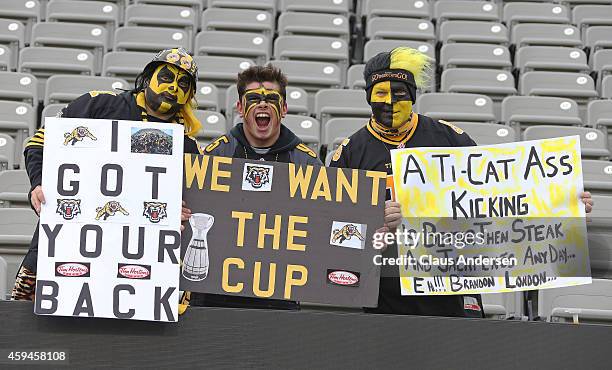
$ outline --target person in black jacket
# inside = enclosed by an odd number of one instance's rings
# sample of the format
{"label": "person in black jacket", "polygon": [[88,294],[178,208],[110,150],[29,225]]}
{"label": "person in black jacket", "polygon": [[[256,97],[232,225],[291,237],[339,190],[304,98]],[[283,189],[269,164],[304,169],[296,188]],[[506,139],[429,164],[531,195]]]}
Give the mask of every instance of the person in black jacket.
{"label": "person in black jacket", "polygon": [[[308,147],[290,130],[281,123],[287,112],[286,93],[287,79],[281,71],[271,65],[266,66],[253,66],[239,73],[237,85],[239,96],[237,104],[238,111],[244,122],[236,125],[228,135],[224,135],[214,140],[204,149],[204,153],[210,155],[266,161],[287,162],[303,165],[322,165],[315,152]],[[205,306],[253,308],[298,309],[298,302],[270,299],[264,299],[213,294],[192,293],[190,299],[190,304],[194,306]]]}
{"label": "person in black jacket", "polygon": [[[118,94],[106,91],[91,91],[77,98],[58,113],[58,117],[178,123],[184,125],[184,151],[188,153],[202,153],[193,135],[199,131],[201,124],[192,112],[193,99],[197,80],[197,66],[191,56],[182,48],[161,50],[136,78],[135,89]],[[40,128],[26,144],[24,151],[27,172],[30,179],[31,186],[29,197],[33,209],[38,215],[45,200],[41,184],[43,156],[44,128]],[[12,298],[16,300],[33,300],[35,289],[38,240],[38,226],[32,238],[30,248],[23,261],[17,274],[15,285],[12,291]]]}

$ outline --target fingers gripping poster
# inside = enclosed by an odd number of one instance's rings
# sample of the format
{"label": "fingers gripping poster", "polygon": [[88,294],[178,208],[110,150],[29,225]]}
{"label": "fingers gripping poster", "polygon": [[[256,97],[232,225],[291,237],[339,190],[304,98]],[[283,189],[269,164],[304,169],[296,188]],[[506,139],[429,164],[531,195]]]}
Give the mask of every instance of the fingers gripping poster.
{"label": "fingers gripping poster", "polygon": [[427,295],[505,292],[579,285],[591,283],[584,206],[580,200],[580,194],[583,190],[579,136],[566,137],[488,146],[445,148],[421,148],[392,150],[395,196],[400,205],[403,219],[397,233],[398,250],[397,263],[402,295]]}
{"label": "fingers gripping poster", "polygon": [[41,210],[38,255],[35,313],[45,315],[115,318],[159,321],[178,321],[180,227],[183,151],[183,127],[175,124],[64,118],[47,118],[45,122],[45,136],[42,187],[46,201]]}
{"label": "fingers gripping poster", "polygon": [[181,253],[184,262],[181,271],[181,289],[187,291],[257,298],[267,298],[354,307],[371,307],[377,304],[380,269],[371,262],[377,252],[372,246],[373,232],[383,224],[385,181],[386,174],[382,172],[295,165],[291,163],[262,162],[231,158],[185,154],[184,200],[193,213],[183,233]]}

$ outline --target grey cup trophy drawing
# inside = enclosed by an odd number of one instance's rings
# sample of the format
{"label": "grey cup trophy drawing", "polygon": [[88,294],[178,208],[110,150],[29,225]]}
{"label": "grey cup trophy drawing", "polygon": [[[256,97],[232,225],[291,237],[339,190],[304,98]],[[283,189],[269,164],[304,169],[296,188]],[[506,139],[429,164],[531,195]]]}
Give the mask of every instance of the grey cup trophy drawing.
{"label": "grey cup trophy drawing", "polygon": [[207,236],[208,232],[214,224],[214,216],[202,213],[193,213],[189,220],[192,231],[192,237],[185,253],[182,270],[182,276],[191,281],[202,281],[207,277],[209,264]]}

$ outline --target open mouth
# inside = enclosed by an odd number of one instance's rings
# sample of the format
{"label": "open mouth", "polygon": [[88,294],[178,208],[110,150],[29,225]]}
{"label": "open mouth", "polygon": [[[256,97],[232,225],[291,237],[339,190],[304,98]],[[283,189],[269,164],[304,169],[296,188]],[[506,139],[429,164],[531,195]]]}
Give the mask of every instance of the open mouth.
{"label": "open mouth", "polygon": [[271,117],[269,113],[263,112],[258,112],[260,113],[256,113],[255,118],[256,123],[259,129],[260,128],[265,128],[269,125]]}
{"label": "open mouth", "polygon": [[177,97],[173,95],[166,92],[164,92],[161,94],[164,99],[169,101],[173,101],[173,102],[177,100]]}

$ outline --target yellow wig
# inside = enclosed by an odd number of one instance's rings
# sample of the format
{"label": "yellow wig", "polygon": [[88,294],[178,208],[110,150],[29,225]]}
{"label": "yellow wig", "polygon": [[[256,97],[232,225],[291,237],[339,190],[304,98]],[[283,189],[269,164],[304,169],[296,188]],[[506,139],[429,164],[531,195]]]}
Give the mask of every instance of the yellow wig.
{"label": "yellow wig", "polygon": [[424,88],[429,82],[431,71],[431,58],[415,49],[407,47],[399,47],[394,49],[390,53],[390,69],[401,69],[406,70],[412,73],[414,77],[416,85],[420,89]]}

